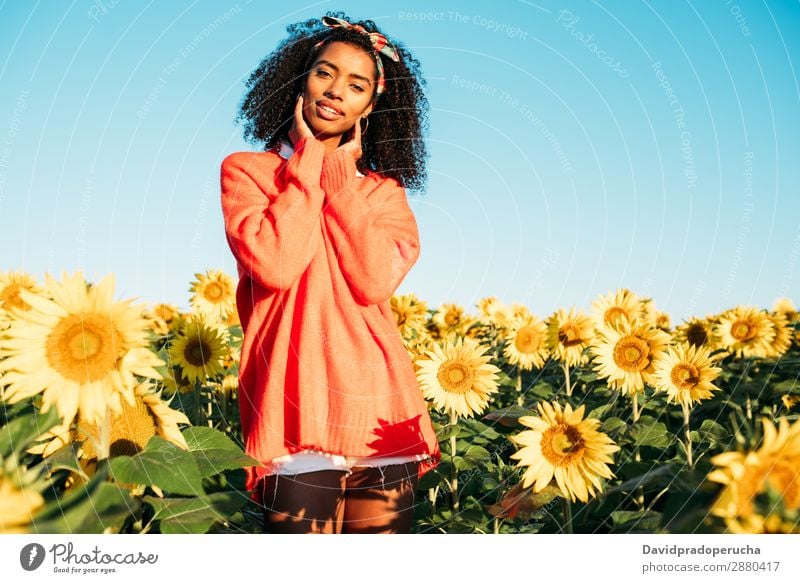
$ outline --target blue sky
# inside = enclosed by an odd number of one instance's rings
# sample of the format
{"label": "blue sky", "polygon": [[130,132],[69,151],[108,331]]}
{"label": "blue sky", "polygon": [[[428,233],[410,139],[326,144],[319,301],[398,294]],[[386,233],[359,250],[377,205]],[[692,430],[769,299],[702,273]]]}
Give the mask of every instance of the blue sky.
{"label": "blue sky", "polygon": [[233,120],[248,74],[285,34],[287,24],[342,9],[354,19],[372,18],[388,36],[404,43],[422,63],[430,101],[429,181],[424,193],[409,193],[421,234],[422,254],[398,292],[413,291],[434,306],[449,300],[469,307],[487,294],[525,304],[542,317],[560,307],[588,307],[596,296],[623,286],[650,297],[676,321],[744,303],[769,307],[777,296],[787,296],[800,304],[800,58],[800,5],[797,1],[463,2],[321,2],[302,4],[267,2],[133,2],[126,0],[85,0],[70,2],[0,2],[0,214],[0,269],[25,270],[36,277],[81,269],[91,281],[115,272],[118,297],[188,306],[188,287],[196,272],[219,267],[235,277],[236,268],[225,239],[219,200],[219,163],[229,152],[252,149]]}

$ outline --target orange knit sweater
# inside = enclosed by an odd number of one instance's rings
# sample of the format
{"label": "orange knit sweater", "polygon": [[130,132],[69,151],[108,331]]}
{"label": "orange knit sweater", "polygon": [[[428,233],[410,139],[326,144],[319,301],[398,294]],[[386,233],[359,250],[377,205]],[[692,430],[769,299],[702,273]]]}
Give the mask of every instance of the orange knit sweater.
{"label": "orange knit sweater", "polygon": [[227,240],[238,265],[239,281],[236,294],[238,311],[244,331],[239,374],[239,403],[245,451],[264,465],[248,468],[246,486],[254,500],[260,501],[256,486],[274,458],[309,448],[354,457],[379,457],[427,454],[431,457],[420,463],[419,477],[440,463],[439,445],[410,358],[404,347],[388,301],[419,256],[418,229],[403,187],[394,179],[372,172],[358,179],[354,157],[342,150],[326,154],[323,143],[313,138],[302,138],[287,161],[275,149],[265,152],[236,152],[226,156],[221,165],[221,200]]}

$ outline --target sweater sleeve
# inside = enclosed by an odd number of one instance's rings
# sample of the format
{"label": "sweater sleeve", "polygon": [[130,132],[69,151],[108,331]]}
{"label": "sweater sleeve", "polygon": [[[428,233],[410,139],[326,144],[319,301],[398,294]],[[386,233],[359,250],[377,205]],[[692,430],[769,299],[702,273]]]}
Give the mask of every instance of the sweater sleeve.
{"label": "sweater sleeve", "polygon": [[326,198],[323,215],[327,231],[335,247],[341,269],[357,301],[365,305],[382,303],[391,297],[419,257],[420,249],[417,223],[406,199],[405,189],[394,179],[387,179],[377,190],[388,189],[374,202],[358,190],[357,181],[352,178],[355,174],[355,160],[345,152],[329,153],[323,164],[321,182]]}
{"label": "sweater sleeve", "polygon": [[274,290],[287,290],[307,268],[320,242],[320,216],[325,194],[320,185],[320,177],[325,148],[320,141],[305,138],[298,142],[294,152],[285,165],[285,185],[281,191],[272,194],[272,203],[266,189],[272,187],[263,176],[264,169],[255,166],[253,154],[236,152],[227,156],[221,164],[221,196],[226,235],[231,251],[246,274],[263,287]]}

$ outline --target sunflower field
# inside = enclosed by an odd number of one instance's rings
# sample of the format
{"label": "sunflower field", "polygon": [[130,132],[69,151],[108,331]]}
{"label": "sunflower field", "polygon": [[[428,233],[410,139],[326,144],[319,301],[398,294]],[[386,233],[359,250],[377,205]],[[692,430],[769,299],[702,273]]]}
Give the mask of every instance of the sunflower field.
{"label": "sunflower field", "polygon": [[[461,306],[446,303],[433,310],[413,294],[393,296],[389,301],[439,437],[443,460],[418,483],[414,533],[800,533],[800,318],[790,299],[777,299],[771,309],[737,306],[673,326],[669,315],[656,309],[653,300],[621,288],[598,297],[591,306],[563,308],[541,319],[526,306],[485,297],[470,314]],[[0,533],[262,533],[262,513],[244,489],[244,468],[259,463],[242,452],[237,395],[242,332],[235,303],[235,280],[219,270],[209,270],[190,283],[190,313],[164,303],[147,306],[115,300],[113,273],[96,283],[86,281],[81,272],[39,282],[24,272],[0,272]]]}

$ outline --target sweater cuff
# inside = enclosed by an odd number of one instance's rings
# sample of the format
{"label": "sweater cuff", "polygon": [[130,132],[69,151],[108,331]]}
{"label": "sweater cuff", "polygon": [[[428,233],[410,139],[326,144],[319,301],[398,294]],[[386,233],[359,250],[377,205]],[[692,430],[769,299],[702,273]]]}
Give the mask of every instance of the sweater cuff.
{"label": "sweater cuff", "polygon": [[306,137],[301,139],[295,144],[293,153],[287,162],[287,171],[296,177],[302,182],[313,184],[319,184],[323,160],[325,153],[325,147],[322,142],[313,138]]}
{"label": "sweater cuff", "polygon": [[356,162],[352,155],[346,151],[341,150],[339,151],[333,151],[325,155],[322,165],[320,184],[327,195],[334,195],[340,191],[354,180],[356,172]]}

